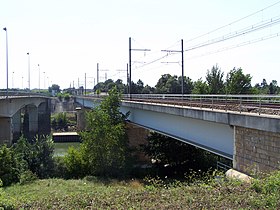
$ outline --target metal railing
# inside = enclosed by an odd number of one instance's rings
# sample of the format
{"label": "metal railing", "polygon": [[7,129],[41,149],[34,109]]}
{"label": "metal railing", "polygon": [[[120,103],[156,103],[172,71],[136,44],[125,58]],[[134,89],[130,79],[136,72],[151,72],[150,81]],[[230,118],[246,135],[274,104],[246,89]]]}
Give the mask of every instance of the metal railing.
{"label": "metal railing", "polygon": [[[222,109],[226,111],[230,110],[242,112],[250,112],[272,114],[280,114],[278,113],[273,113],[272,109],[280,112],[280,95],[210,95],[188,94],[184,95],[178,94],[134,94],[128,95],[123,95],[123,100],[136,100],[134,101],[148,100],[152,103],[170,103],[170,104],[195,107],[215,109]],[[270,111],[266,110],[270,108]]]}

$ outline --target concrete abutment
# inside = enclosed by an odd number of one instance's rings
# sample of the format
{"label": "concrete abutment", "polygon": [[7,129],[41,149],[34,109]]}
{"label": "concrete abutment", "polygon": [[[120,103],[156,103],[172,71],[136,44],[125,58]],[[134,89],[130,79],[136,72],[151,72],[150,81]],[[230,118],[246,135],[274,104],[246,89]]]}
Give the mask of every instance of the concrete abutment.
{"label": "concrete abutment", "polygon": [[233,161],[233,165],[236,170],[244,172],[249,174],[253,174],[257,172],[269,172],[280,168],[280,133],[277,133],[269,131],[265,131],[254,129],[235,126],[235,144]]}

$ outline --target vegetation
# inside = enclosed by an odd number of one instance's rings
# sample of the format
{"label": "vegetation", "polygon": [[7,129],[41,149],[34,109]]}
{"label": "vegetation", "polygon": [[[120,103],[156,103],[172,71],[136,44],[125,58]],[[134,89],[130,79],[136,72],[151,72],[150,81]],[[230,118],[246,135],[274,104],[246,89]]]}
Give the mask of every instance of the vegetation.
{"label": "vegetation", "polygon": [[[208,69],[206,73],[205,80],[201,78],[196,81],[191,80],[189,77],[184,77],[184,93],[187,94],[278,94],[280,91],[280,87],[278,87],[276,80],[272,80],[269,84],[265,79],[260,83],[253,85],[251,84],[252,76],[249,74],[244,74],[242,68],[235,68],[235,67],[226,74],[222,71],[218,65],[214,65],[210,70]],[[131,89],[131,93],[136,94],[168,93],[173,94],[177,94],[182,93],[182,80],[181,76],[172,75],[168,74],[163,74],[159,79],[155,87],[151,87],[148,85],[144,85],[143,81],[139,79],[135,84],[132,80]],[[93,88],[96,93],[104,92],[108,92],[111,88],[116,86],[119,91],[123,93],[128,93],[128,87],[119,79],[115,82],[111,79],[109,79],[104,82],[99,83]]]}
{"label": "vegetation", "polygon": [[67,170],[75,177],[82,177],[86,175],[105,176],[120,176],[125,175],[129,164],[129,156],[128,141],[125,130],[125,120],[127,116],[125,116],[119,111],[120,99],[120,95],[115,87],[109,91],[109,96],[104,99],[99,107],[97,107],[86,113],[86,122],[87,127],[85,131],[81,133],[82,142],[79,150],[71,148],[65,158]]}
{"label": "vegetation", "polygon": [[50,137],[38,137],[38,136],[30,141],[23,137],[20,138],[17,143],[10,147],[3,145],[0,148],[0,178],[4,187],[18,182],[23,182],[31,177],[35,177],[44,178],[50,177],[53,167],[53,151],[54,153],[53,143]]}
{"label": "vegetation", "polygon": [[153,132],[152,132],[147,139],[148,143],[146,145],[142,145],[143,150],[154,162],[159,171],[158,176],[162,175],[165,176],[182,177],[191,171],[206,171],[210,169],[216,168],[216,163],[219,158],[215,155],[203,150],[193,146],[166,136]]}
{"label": "vegetation", "polygon": [[52,116],[51,123],[51,125],[52,129],[57,130],[68,130],[68,120],[66,115],[67,115],[64,111],[63,113],[59,113]]}
{"label": "vegetation", "polygon": [[45,180],[37,180],[25,185],[14,185],[0,190],[0,207],[7,209],[109,209],[280,209],[280,173],[279,171],[260,179],[256,179],[252,184],[240,182],[236,180],[228,179],[221,175],[214,173],[205,177],[205,179],[196,179],[196,174],[192,175],[192,183],[167,179],[147,178],[143,181],[135,180],[118,181],[110,179],[99,179],[95,177],[85,177],[84,179],[76,180],[49,179]]}

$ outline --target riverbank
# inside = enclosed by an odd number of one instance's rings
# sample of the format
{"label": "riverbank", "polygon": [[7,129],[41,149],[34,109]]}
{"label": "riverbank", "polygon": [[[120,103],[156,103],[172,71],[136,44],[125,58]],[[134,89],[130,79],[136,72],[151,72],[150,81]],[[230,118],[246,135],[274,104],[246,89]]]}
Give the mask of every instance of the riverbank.
{"label": "riverbank", "polygon": [[[73,180],[53,179],[37,180],[27,184],[22,185],[18,184],[5,188],[0,196],[0,206],[9,209],[280,209],[280,171],[261,179],[257,179],[251,183],[245,183],[235,180],[226,179],[222,176],[204,179],[203,181],[195,180],[191,183],[173,180],[161,180],[153,178],[141,180],[132,180],[121,181],[105,179],[101,180],[94,177],[87,177],[81,180]],[[6,201],[6,207],[4,207]]]}

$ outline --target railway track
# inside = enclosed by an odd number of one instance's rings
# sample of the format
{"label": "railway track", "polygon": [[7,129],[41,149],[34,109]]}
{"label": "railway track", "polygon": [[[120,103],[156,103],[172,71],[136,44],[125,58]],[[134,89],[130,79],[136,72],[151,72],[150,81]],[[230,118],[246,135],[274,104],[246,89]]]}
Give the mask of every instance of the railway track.
{"label": "railway track", "polygon": [[280,100],[276,99],[267,98],[267,99],[263,97],[257,100],[250,98],[247,99],[243,97],[239,98],[234,97],[232,98],[209,98],[210,96],[206,97],[208,98],[202,97],[201,98],[195,97],[185,97],[187,98],[181,97],[161,97],[163,98],[143,97],[144,98],[139,97],[124,97],[123,100],[141,102],[161,104],[166,104],[179,106],[183,106],[199,108],[205,108],[214,110],[215,109],[229,111],[243,112],[263,114],[274,115],[280,115]]}

